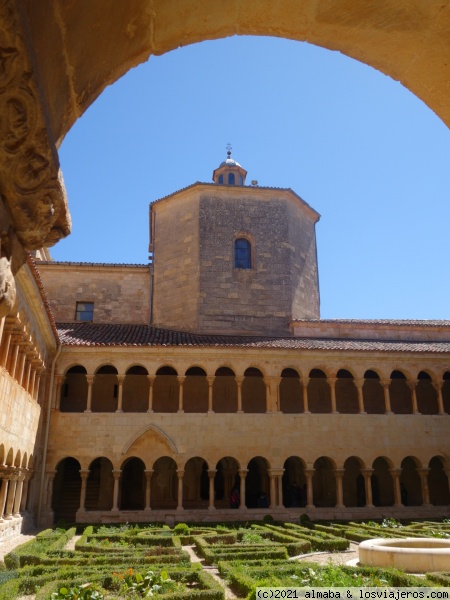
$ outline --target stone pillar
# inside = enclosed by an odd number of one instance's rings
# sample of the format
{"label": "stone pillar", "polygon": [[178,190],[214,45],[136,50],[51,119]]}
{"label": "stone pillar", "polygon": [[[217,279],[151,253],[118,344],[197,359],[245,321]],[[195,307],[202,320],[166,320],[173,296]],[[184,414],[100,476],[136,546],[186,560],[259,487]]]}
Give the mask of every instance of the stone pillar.
{"label": "stone pillar", "polygon": [[246,509],[246,491],[245,482],[248,471],[247,469],[241,469],[238,471],[240,478],[240,508],[242,509]]}
{"label": "stone pillar", "polygon": [[385,409],[385,414],[392,414],[390,399],[390,381],[386,380],[385,380],[380,381],[380,382],[383,388],[384,393]]}
{"label": "stone pillar", "polygon": [[356,378],[354,382],[356,386],[358,395],[358,402],[359,414],[366,414],[364,405],[363,391],[364,379]]}
{"label": "stone pillar", "polygon": [[184,470],[177,470],[178,484],[178,496],[177,511],[182,511],[184,510],[183,505],[183,484]]}
{"label": "stone pillar", "polygon": [[431,469],[427,468],[418,468],[417,471],[419,475],[421,480],[422,496],[423,501],[422,505],[427,507],[431,506],[430,499],[428,481],[428,475]]}
{"label": "stone pillar", "polygon": [[25,474],[25,478],[23,486],[22,496],[20,508],[20,512],[22,513],[26,510],[27,502],[29,487],[30,480],[32,476],[32,471],[27,471]]}
{"label": "stone pillar", "polygon": [[399,507],[403,507],[401,500],[401,494],[400,479],[401,469],[392,468],[388,470],[391,474],[393,480],[394,490],[394,506]]}
{"label": "stone pillar", "polygon": [[20,517],[20,510],[23,490],[23,486],[25,477],[25,472],[20,472],[18,477],[15,495],[13,507],[13,517]]}
{"label": "stone pillar", "polygon": [[271,509],[275,508],[277,506],[276,495],[276,475],[270,469],[269,473],[270,487],[270,505],[269,505]]}
{"label": "stone pillar", "polygon": [[416,381],[408,381],[408,386],[410,387],[412,400],[412,410],[413,414],[420,414],[418,410],[416,389],[417,383]]}
{"label": "stone pillar", "polygon": [[19,343],[17,343],[14,348],[11,359],[10,373],[11,377],[15,378],[16,369],[19,350],[20,348]]}
{"label": "stone pillar", "polygon": [[35,384],[36,374],[37,372],[35,368],[33,368],[31,373],[31,377],[28,388],[28,393],[32,396],[30,397],[34,398],[34,393],[33,395]]}
{"label": "stone pillar", "polygon": [[335,386],[337,379],[335,378],[328,378],[328,382],[330,387],[331,395],[331,410],[332,414],[337,414],[338,412],[336,409],[336,399]]}
{"label": "stone pillar", "polygon": [[153,410],[153,385],[155,380],[155,376],[151,375],[147,376],[149,383],[149,391],[148,404],[148,408],[147,412],[152,414]]}
{"label": "stone pillar", "polygon": [[437,381],[432,383],[435,388],[437,393],[438,407],[439,415],[445,415],[447,414],[444,409],[442,391],[443,383],[445,382],[441,381]]}
{"label": "stone pillar", "polygon": [[281,380],[281,377],[271,377],[267,376],[264,379],[266,390],[266,413],[275,413],[280,411],[279,392],[279,388]]}
{"label": "stone pillar", "polygon": [[2,367],[6,368],[6,366],[9,354],[10,347],[12,336],[12,332],[8,332],[6,336],[5,335],[5,340],[4,345],[1,356],[1,363],[0,363]]}
{"label": "stone pillar", "polygon": [[86,512],[85,504],[87,484],[88,479],[90,472],[90,470],[80,470],[81,481],[80,502],[79,511],[82,512]]}
{"label": "stone pillar", "polygon": [[145,502],[145,506],[144,510],[149,511],[151,510],[151,480],[153,472],[153,470],[145,470],[144,472],[146,479],[146,487]]}
{"label": "stone pillar", "polygon": [[123,389],[124,377],[125,376],[119,375],[117,379],[118,379],[118,403],[116,412],[118,413],[122,413],[123,412],[122,408],[123,400]]}
{"label": "stone pillar", "polygon": [[213,413],[213,385],[215,378],[214,376],[207,376],[206,379],[207,379],[208,387],[208,413]]}
{"label": "stone pillar", "polygon": [[87,397],[87,401],[86,408],[84,412],[86,413],[90,413],[91,411],[92,397],[92,392],[93,384],[95,376],[91,375],[87,375],[86,377],[88,385]]}
{"label": "stone pillar", "polygon": [[0,318],[0,346],[2,341],[3,336],[4,326],[6,318],[5,316],[4,316]]}
{"label": "stone pillar", "polygon": [[242,377],[236,377],[237,390],[238,400],[238,404],[237,413],[243,413],[242,406],[242,385],[244,378]]}
{"label": "stone pillar", "polygon": [[305,473],[307,486],[307,499],[306,508],[307,508],[311,509],[315,507],[314,505],[313,498],[313,486],[312,479],[315,471],[312,467],[312,469],[305,469]]}
{"label": "stone pillar", "polygon": [[112,474],[114,479],[113,496],[113,501],[112,512],[118,512],[119,510],[118,506],[119,490],[119,483],[121,475],[121,470],[119,469],[113,469]]}
{"label": "stone pillar", "polygon": [[337,500],[336,504],[336,508],[344,508],[343,497],[343,485],[342,481],[345,470],[343,469],[335,469],[334,472],[336,480],[336,496]]}
{"label": "stone pillar", "polygon": [[2,485],[0,495],[0,522],[4,522],[4,516],[7,496],[9,484],[10,475],[4,472],[3,472],[1,473]]}
{"label": "stone pillar", "polygon": [[42,375],[42,371],[36,371],[36,376],[34,384],[34,388],[32,394],[33,399],[37,402],[38,400],[38,396],[40,383]]}
{"label": "stone pillar", "polygon": [[10,477],[10,481],[8,491],[6,503],[5,514],[4,516],[5,520],[11,520],[13,516],[13,508],[18,479],[21,472],[14,472]]}
{"label": "stone pillar", "polygon": [[215,510],[215,500],[214,485],[214,481],[216,473],[216,469],[210,469],[212,470],[208,470],[209,484],[209,504],[208,509],[211,510]]}
{"label": "stone pillar", "polygon": [[[309,378],[305,378],[303,381],[303,403],[304,413],[306,414],[310,414],[309,407],[308,394],[308,390]],[[300,380],[301,385],[302,384],[302,380]]]}
{"label": "stone pillar", "polygon": [[31,361],[30,360],[26,366],[25,376],[24,381],[24,386],[23,384],[24,389],[28,392],[29,390],[30,377],[32,364],[31,365]]}
{"label": "stone pillar", "polygon": [[179,385],[179,402],[178,413],[184,413],[183,402],[183,388],[184,382],[186,378],[185,376],[177,376],[177,378]]}
{"label": "stone pillar", "polygon": [[65,376],[57,376],[55,379],[56,384],[55,389],[55,395],[54,402],[55,410],[59,411],[60,410],[60,406],[61,394],[62,386],[65,380]]}
{"label": "stone pillar", "polygon": [[19,384],[23,387],[23,378],[25,365],[26,357],[26,350],[25,350],[21,352],[19,350],[19,353],[17,363],[17,374],[16,379]]}
{"label": "stone pillar", "polygon": [[283,507],[283,497],[282,478],[282,474],[280,475],[281,474],[277,475],[277,479],[278,497],[278,505],[279,507]]}
{"label": "stone pillar", "polygon": [[374,469],[367,468],[369,469],[362,469],[361,472],[364,477],[365,487],[366,502],[365,506],[372,509],[373,505],[372,488],[371,477],[374,471]]}

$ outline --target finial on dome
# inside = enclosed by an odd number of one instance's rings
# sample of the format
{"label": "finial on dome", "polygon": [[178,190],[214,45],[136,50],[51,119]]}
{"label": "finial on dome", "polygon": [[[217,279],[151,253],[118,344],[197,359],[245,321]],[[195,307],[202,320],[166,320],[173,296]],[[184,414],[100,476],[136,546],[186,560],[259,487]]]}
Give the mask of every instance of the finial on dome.
{"label": "finial on dome", "polygon": [[231,153],[232,147],[230,143],[227,143],[227,147],[226,145],[227,151],[227,155],[229,159],[231,157]]}
{"label": "finial on dome", "polygon": [[241,186],[245,185],[245,179],[247,172],[240,164],[231,157],[232,147],[228,142],[226,146],[227,150],[227,157],[213,173],[213,181],[218,184],[232,185]]}

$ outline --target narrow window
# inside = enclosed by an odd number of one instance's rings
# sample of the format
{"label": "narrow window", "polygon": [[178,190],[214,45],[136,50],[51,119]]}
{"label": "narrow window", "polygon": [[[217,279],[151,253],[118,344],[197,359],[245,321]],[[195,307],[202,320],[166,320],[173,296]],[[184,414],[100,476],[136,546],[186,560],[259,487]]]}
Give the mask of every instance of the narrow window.
{"label": "narrow window", "polygon": [[243,238],[239,238],[235,240],[235,268],[244,269],[251,269],[251,244],[247,239]]}
{"label": "narrow window", "polygon": [[228,178],[228,184],[234,185],[235,183],[235,177],[234,173],[229,173]]}
{"label": "narrow window", "polygon": [[218,182],[219,184],[223,184],[223,175],[222,173],[219,177]]}
{"label": "narrow window", "polygon": [[76,302],[76,315],[75,319],[78,321],[93,321],[93,317],[94,303],[86,302]]}

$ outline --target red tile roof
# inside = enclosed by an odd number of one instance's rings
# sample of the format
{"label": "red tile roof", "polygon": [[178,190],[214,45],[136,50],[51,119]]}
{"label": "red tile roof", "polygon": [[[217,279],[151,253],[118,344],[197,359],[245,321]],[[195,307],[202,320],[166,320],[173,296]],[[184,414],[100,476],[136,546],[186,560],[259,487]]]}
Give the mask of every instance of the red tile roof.
{"label": "red tile roof", "polygon": [[228,347],[243,348],[295,350],[359,351],[394,352],[446,353],[450,352],[450,342],[433,342],[336,339],[300,338],[279,338],[259,336],[217,335],[206,335],[155,328],[145,325],[103,324],[87,322],[57,323],[60,340],[63,346],[96,347],[102,346],[145,347]]}

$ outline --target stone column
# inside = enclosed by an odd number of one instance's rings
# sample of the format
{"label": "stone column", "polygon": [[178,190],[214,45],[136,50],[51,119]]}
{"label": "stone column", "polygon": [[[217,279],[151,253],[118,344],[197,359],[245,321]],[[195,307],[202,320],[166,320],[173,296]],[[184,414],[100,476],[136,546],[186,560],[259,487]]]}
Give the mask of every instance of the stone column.
{"label": "stone column", "polygon": [[80,502],[79,511],[82,512],[86,512],[85,504],[87,484],[88,479],[90,472],[90,470],[80,470],[79,472],[81,477],[81,481]]}
{"label": "stone column", "polygon": [[25,474],[25,478],[23,486],[22,497],[21,501],[20,510],[21,513],[25,511],[26,511],[27,502],[29,487],[30,480],[33,474],[33,472],[28,470]]}
{"label": "stone column", "polygon": [[[306,414],[310,414],[309,407],[308,394],[308,390],[309,378],[305,378],[303,381],[303,403],[304,413]],[[301,385],[302,384],[302,380],[300,380]]]}
{"label": "stone column", "polygon": [[14,348],[13,353],[11,358],[11,362],[10,373],[11,377],[15,378],[19,349],[20,349],[19,343],[17,343]]}
{"label": "stone column", "polygon": [[9,354],[10,347],[12,336],[12,332],[8,332],[5,338],[4,346],[1,357],[1,363],[0,363],[2,367],[6,368],[6,366]]}
{"label": "stone column", "polygon": [[86,377],[88,385],[87,397],[87,401],[86,408],[84,412],[86,413],[90,413],[91,411],[92,397],[92,392],[93,384],[95,376],[91,375],[87,375]]}
{"label": "stone column", "polygon": [[153,470],[145,470],[144,472],[146,479],[146,487],[145,502],[145,506],[144,510],[149,511],[151,510],[151,480],[153,472]]}
{"label": "stone column", "polygon": [[443,383],[445,382],[441,381],[437,381],[432,383],[435,388],[437,393],[438,407],[439,415],[445,415],[447,414],[444,409],[442,391]]}
{"label": "stone column", "polygon": [[421,480],[422,496],[423,501],[422,505],[427,507],[431,506],[430,499],[428,481],[428,475],[431,469],[427,468],[418,468],[417,471],[419,475]]}
{"label": "stone column", "polygon": [[1,473],[2,485],[0,495],[0,522],[4,522],[4,516],[7,496],[9,484],[10,476],[8,473],[3,472]]}
{"label": "stone column", "polygon": [[418,410],[417,401],[417,395],[416,390],[417,382],[415,381],[407,381],[409,388],[410,386],[412,401],[412,410],[413,414],[420,414]]}
{"label": "stone column", "polygon": [[19,384],[23,387],[23,378],[25,365],[26,357],[26,349],[21,352],[19,350],[19,354],[17,362],[17,374],[16,379]]}
{"label": "stone column", "polygon": [[114,479],[113,496],[113,503],[112,512],[118,512],[119,510],[118,506],[119,490],[119,483],[122,471],[119,469],[113,469],[112,474]]}
{"label": "stone column", "polygon": [[214,481],[216,473],[216,469],[210,469],[212,470],[208,470],[209,484],[209,504],[208,509],[211,510],[215,510],[215,500],[214,485]]}
{"label": "stone column", "polygon": [[276,476],[271,469],[270,471],[269,469],[270,490],[270,508],[274,509],[277,505],[276,496]]}
{"label": "stone column", "polygon": [[33,395],[34,390],[36,375],[37,372],[35,368],[33,368],[31,375],[31,379],[29,383],[28,390],[28,392],[34,400],[34,393]]}
{"label": "stone column", "polygon": [[24,482],[25,476],[25,472],[20,472],[18,477],[15,495],[13,507],[13,517],[20,517],[20,509]]}
{"label": "stone column", "polygon": [[52,505],[53,485],[54,479],[57,472],[56,470],[50,470],[46,472],[46,487],[44,507],[51,516],[53,513]]}
{"label": "stone column", "polygon": [[153,385],[155,380],[155,376],[151,375],[147,376],[149,383],[149,391],[148,404],[148,408],[147,412],[152,414],[153,410]]}
{"label": "stone column", "polygon": [[279,507],[283,507],[283,498],[282,479],[282,475],[278,474],[277,477],[278,498],[278,505]]}
{"label": "stone column", "polygon": [[342,481],[345,470],[343,469],[335,469],[334,472],[336,480],[336,496],[337,500],[336,505],[337,508],[344,508],[343,497],[343,485]]}
{"label": "stone column", "polygon": [[365,487],[366,502],[365,506],[369,508],[373,508],[372,488],[371,477],[375,469],[366,468],[368,469],[362,469],[361,472],[364,477]]}
{"label": "stone column", "polygon": [[31,369],[32,365],[30,360],[26,366],[25,376],[24,380],[24,384],[23,386],[26,391],[29,392],[29,386]]}
{"label": "stone column", "polygon": [[178,484],[178,496],[177,511],[182,511],[184,510],[183,503],[183,484],[184,470],[177,470]]}
{"label": "stone column", "polygon": [[59,411],[60,410],[60,406],[61,394],[62,386],[65,380],[65,376],[56,376],[55,379],[56,384],[55,389],[55,395],[54,402],[55,410]]}
{"label": "stone column", "polygon": [[245,377],[236,377],[237,390],[238,400],[238,404],[237,413],[243,413],[242,406],[242,385],[244,378]]}
{"label": "stone column", "polygon": [[332,414],[337,414],[338,412],[336,409],[336,399],[335,386],[337,379],[335,378],[328,378],[328,382],[330,387],[331,395],[331,410]]}
{"label": "stone column", "polygon": [[313,498],[313,486],[312,479],[315,471],[312,467],[312,469],[305,469],[304,474],[305,472],[307,487],[307,501],[306,508],[307,508],[311,509],[315,507],[314,505]]}
{"label": "stone column", "polygon": [[1,344],[3,336],[4,326],[6,318],[5,316],[4,316],[0,318],[0,344]]}
{"label": "stone column", "polygon": [[385,414],[392,414],[390,399],[390,380],[382,380],[380,382],[383,388],[384,395],[385,409]]}
{"label": "stone column", "polygon": [[279,386],[281,381],[281,377],[271,377],[267,376],[264,379],[266,390],[266,413],[275,413],[280,411],[279,394]]}
{"label": "stone column", "polygon": [[38,400],[38,396],[41,378],[42,376],[42,371],[36,371],[36,376],[34,384],[34,388],[32,394],[33,399],[37,402]]}
{"label": "stone column", "polygon": [[393,468],[389,469],[393,480],[394,490],[394,506],[403,507],[401,500],[401,494],[400,479],[401,469]]}
{"label": "stone column", "polygon": [[245,510],[246,508],[246,491],[245,482],[248,471],[247,469],[240,469],[238,471],[240,478],[240,508]]}
{"label": "stone column", "polygon": [[118,413],[122,413],[123,412],[122,408],[123,400],[123,387],[124,377],[123,375],[119,375],[117,379],[118,379],[118,403],[116,412]]}
{"label": "stone column", "polygon": [[184,413],[183,402],[183,388],[184,382],[186,378],[185,376],[177,376],[177,378],[179,385],[179,402],[178,413]]}
{"label": "stone column", "polygon": [[11,520],[13,516],[13,508],[18,479],[21,472],[15,472],[11,474],[6,503],[5,516],[4,515],[5,520]]}
{"label": "stone column", "polygon": [[213,385],[215,378],[214,376],[207,376],[206,379],[207,379],[208,387],[208,413],[213,413]]}
{"label": "stone column", "polygon": [[356,386],[358,395],[358,402],[359,414],[366,414],[364,405],[363,391],[364,379],[356,378],[354,382]]}

